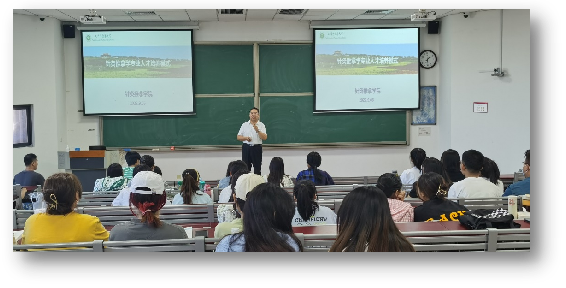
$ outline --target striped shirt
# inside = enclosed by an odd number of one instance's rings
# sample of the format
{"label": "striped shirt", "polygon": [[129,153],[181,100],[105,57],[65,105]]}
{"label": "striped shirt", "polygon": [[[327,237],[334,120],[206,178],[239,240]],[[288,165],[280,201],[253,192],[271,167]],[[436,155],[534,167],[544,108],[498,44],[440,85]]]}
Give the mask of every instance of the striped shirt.
{"label": "striped shirt", "polygon": [[124,173],[123,173],[124,175],[123,176],[127,179],[131,180],[133,177],[133,173],[134,167],[125,167],[124,169],[123,167]]}

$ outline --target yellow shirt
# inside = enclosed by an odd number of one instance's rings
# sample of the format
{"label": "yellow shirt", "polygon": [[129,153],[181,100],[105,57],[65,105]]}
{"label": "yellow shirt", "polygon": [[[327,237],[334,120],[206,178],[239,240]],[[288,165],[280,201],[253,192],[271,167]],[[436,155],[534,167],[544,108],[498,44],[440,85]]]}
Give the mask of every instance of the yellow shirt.
{"label": "yellow shirt", "polygon": [[98,217],[84,214],[80,214],[76,212],[72,212],[66,215],[49,215],[45,213],[34,214],[27,219],[24,227],[24,231],[22,239],[22,244],[36,244],[57,243],[80,242],[90,242],[96,240],[108,240],[109,236],[109,232],[104,227],[101,223]]}
{"label": "yellow shirt", "polygon": [[243,231],[243,219],[241,218],[237,218],[231,222],[227,222],[219,223],[216,227],[214,233],[214,238],[222,238],[227,235],[232,234],[233,234],[232,229],[233,228],[237,228],[239,232],[235,232],[233,233],[238,233],[242,231]]}

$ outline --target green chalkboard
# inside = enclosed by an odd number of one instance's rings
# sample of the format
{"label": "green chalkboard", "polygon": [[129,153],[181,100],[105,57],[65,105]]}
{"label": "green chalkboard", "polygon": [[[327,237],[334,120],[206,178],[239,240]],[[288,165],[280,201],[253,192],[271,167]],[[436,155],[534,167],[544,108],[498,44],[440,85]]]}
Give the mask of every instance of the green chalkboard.
{"label": "green chalkboard", "polygon": [[406,137],[407,120],[405,111],[388,111],[356,113],[333,113],[313,114],[313,96],[272,96],[261,98],[261,120],[266,126],[268,138],[264,143],[269,144],[312,143],[314,144],[331,143],[387,142],[403,142],[407,141]]}
{"label": "green chalkboard", "polygon": [[262,93],[302,93],[314,91],[313,71],[314,67],[313,52],[313,45],[308,45],[289,44],[287,45],[259,45],[260,85],[260,97]]}
{"label": "green chalkboard", "polygon": [[220,98],[196,98],[196,115],[186,116],[153,116],[131,117],[103,117],[103,143],[108,147],[171,146],[194,145],[238,145],[242,143],[235,139],[242,123],[248,120],[249,107],[253,107],[253,97],[222,97]]}
{"label": "green chalkboard", "polygon": [[195,45],[195,94],[233,94],[254,93],[253,45]]}

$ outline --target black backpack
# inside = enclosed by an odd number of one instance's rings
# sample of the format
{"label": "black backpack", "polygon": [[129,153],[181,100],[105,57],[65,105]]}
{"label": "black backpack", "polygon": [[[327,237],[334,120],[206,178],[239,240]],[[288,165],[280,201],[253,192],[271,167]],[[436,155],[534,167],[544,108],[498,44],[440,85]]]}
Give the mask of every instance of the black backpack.
{"label": "black backpack", "polygon": [[520,228],[521,225],[513,221],[514,217],[508,211],[501,208],[495,209],[479,209],[465,212],[462,216],[459,217],[459,222],[464,225],[466,229],[475,230],[480,230],[488,228],[506,229],[515,228]]}

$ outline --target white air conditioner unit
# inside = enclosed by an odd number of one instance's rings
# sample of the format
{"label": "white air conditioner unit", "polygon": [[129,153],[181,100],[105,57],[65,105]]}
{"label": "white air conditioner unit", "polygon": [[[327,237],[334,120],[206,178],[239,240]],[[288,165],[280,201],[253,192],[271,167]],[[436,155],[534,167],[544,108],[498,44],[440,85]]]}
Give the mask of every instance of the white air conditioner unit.
{"label": "white air conditioner unit", "polygon": [[84,24],[106,24],[106,19],[104,16],[94,15],[83,15],[85,16],[80,16],[80,22]]}

